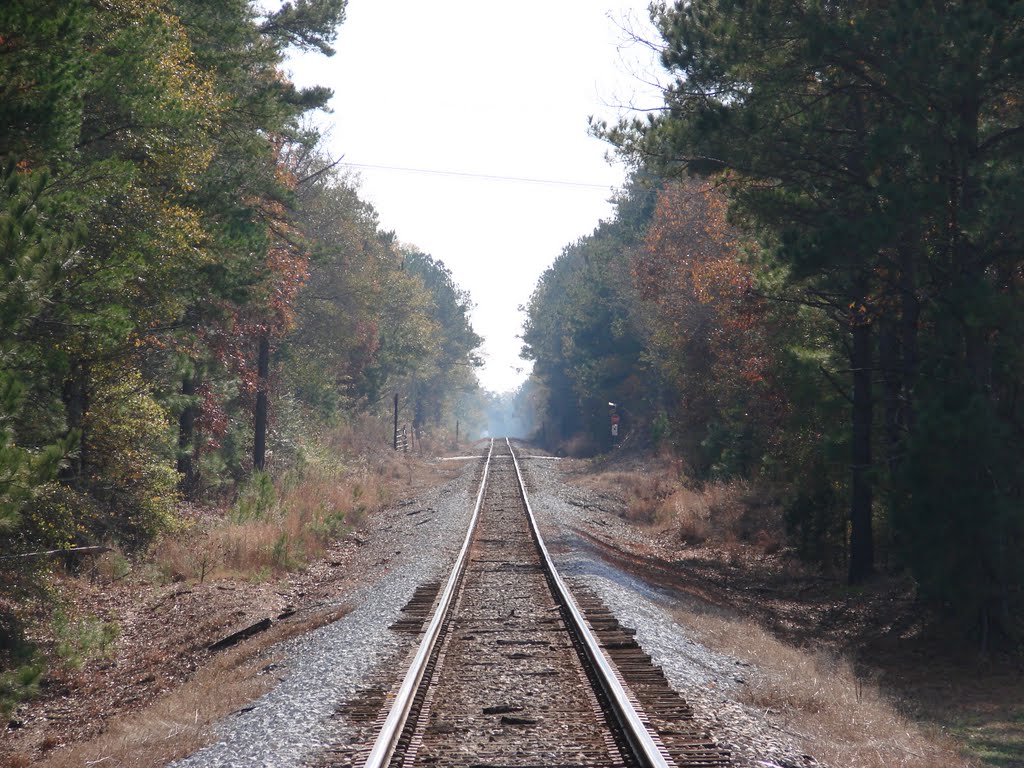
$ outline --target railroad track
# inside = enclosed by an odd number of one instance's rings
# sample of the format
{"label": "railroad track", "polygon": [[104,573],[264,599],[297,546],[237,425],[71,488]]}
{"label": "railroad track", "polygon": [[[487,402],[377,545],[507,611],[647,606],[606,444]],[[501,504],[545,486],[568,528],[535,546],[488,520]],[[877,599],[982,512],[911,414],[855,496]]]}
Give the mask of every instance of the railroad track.
{"label": "railroad track", "polygon": [[470,529],[447,583],[421,585],[393,630],[423,635],[400,685],[386,692],[369,693],[349,714],[372,720],[375,742],[366,750],[339,747],[324,754],[319,765],[412,768],[419,766],[698,766],[714,768],[730,765],[729,756],[692,722],[692,712],[634,640],[594,596],[581,593],[573,596],[553,565],[532,513],[520,465],[511,443],[491,441]]}

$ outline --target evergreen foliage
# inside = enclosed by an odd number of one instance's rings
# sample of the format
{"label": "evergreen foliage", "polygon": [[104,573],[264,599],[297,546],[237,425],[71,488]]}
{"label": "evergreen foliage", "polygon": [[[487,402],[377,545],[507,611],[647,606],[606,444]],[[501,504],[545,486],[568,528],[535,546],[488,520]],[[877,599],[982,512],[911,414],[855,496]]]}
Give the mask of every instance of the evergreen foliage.
{"label": "evergreen foliage", "polygon": [[[852,583],[871,577],[878,547],[893,555],[886,562],[908,566],[926,597],[986,641],[995,634],[1020,638],[1024,579],[1016,557],[1024,524],[1024,413],[1021,409],[1022,222],[1019,211],[1024,149],[1024,38],[1019,4],[994,1],[881,4],[715,0],[656,7],[652,13],[663,40],[662,61],[670,77],[663,110],[644,119],[595,128],[639,168],[675,180],[697,176],[711,198],[728,202],[729,228],[712,206],[684,192],[697,181],[670,182],[640,251],[622,248],[616,259],[632,263],[644,362],[660,374],[667,424],[661,423],[697,473],[766,474],[792,488],[788,517],[795,542],[805,555],[830,565],[847,562]],[[596,329],[577,332],[572,324],[592,310],[588,302],[560,303],[558,323],[531,325],[528,343],[556,410],[573,402],[561,382],[583,380],[580,361],[556,369],[546,362],[588,344]],[[545,276],[531,306],[531,319],[554,311],[538,306],[588,273],[583,263]],[[606,317],[604,338],[616,332]],[[651,422],[662,410],[646,409]]]}
{"label": "evergreen foliage", "polygon": [[594,452],[611,446],[608,418],[609,402],[623,402],[627,420],[631,412],[642,413],[645,401],[658,398],[658,390],[641,355],[643,349],[636,324],[636,296],[630,275],[628,253],[639,245],[653,210],[655,189],[641,173],[616,201],[618,217],[600,224],[593,234],[567,247],[542,276],[527,308],[523,356],[534,361],[534,375],[547,391],[546,403],[537,419],[546,425],[545,440],[552,446],[573,436],[583,436],[583,451]]}
{"label": "evergreen foliage", "polygon": [[[297,458],[302,440],[315,440],[323,421],[383,408],[381,395],[397,386],[436,422],[450,405],[448,396],[472,385],[473,349],[481,342],[468,325],[468,299],[438,260],[401,250],[350,181],[333,171],[305,117],[326,105],[332,93],[324,87],[297,88],[281,69],[288,49],[330,53],[346,0],[292,0],[269,12],[246,0],[123,0],[68,2],[15,0],[0,5],[0,557],[0,665],[25,663],[7,651],[19,647],[20,621],[10,612],[48,562],[33,552],[112,543],[130,554],[143,552],[157,533],[175,528],[182,498],[210,500],[262,482]],[[267,469],[246,485],[254,467]]]}

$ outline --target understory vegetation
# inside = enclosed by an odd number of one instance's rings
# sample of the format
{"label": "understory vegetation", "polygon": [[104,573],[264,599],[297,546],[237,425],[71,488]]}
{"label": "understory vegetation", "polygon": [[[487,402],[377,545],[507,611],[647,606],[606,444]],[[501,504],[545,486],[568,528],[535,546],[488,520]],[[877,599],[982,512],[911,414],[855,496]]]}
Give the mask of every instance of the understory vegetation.
{"label": "understory vegetation", "polygon": [[[1019,5],[1011,3],[742,3],[722,1],[660,5],[653,12],[666,79],[662,110],[617,125],[593,124],[634,169],[611,218],[565,250],[540,280],[528,308],[524,352],[536,365],[518,400],[529,405],[537,438],[552,448],[587,456],[630,445],[671,451],[685,463],[680,475],[691,485],[748,482],[776,489],[789,546],[807,560],[862,584],[882,570],[910,572],[921,600],[948,618],[975,647],[1019,649],[1024,633],[1024,505],[1024,326],[1021,189],[1024,178],[1024,46]],[[696,538],[710,522],[699,516],[690,523]]]}
{"label": "understory vegetation", "polygon": [[676,617],[706,645],[747,663],[739,682],[739,700],[774,717],[779,728],[798,739],[822,764],[858,768],[930,768],[934,766],[972,766],[952,740],[901,714],[895,702],[886,697],[878,685],[853,670],[848,662],[821,653],[815,654],[785,644],[751,622],[681,609]]}
{"label": "understory vegetation", "polygon": [[154,540],[147,563],[158,580],[202,582],[218,578],[266,579],[301,567],[324,555],[330,543],[354,530],[370,512],[377,511],[395,499],[393,494],[409,485],[404,475],[415,471],[403,456],[387,449],[386,424],[365,416],[357,427],[334,430],[275,477],[265,470],[252,473],[237,489],[233,503],[224,510],[202,510],[192,519],[183,519],[176,530]]}
{"label": "understory vegetation", "polygon": [[[47,587],[51,571],[152,569],[154,579],[264,578],[303,565],[383,503],[403,470],[380,453],[391,446],[392,397],[398,395],[399,417],[417,439],[474,418],[478,337],[468,322],[470,303],[443,263],[385,231],[351,179],[325,154],[309,117],[329,103],[329,88],[295,86],[282,70],[287,52],[298,50],[330,55],[346,0],[307,0],[270,10],[244,0],[210,3],[200,0],[13,0],[0,6],[0,665],[0,703],[5,710],[37,689],[48,657],[51,669],[111,642],[113,629],[71,622],[65,643],[34,643],[28,627],[49,621],[58,635],[63,601]],[[110,549],[98,561],[91,546]]]}

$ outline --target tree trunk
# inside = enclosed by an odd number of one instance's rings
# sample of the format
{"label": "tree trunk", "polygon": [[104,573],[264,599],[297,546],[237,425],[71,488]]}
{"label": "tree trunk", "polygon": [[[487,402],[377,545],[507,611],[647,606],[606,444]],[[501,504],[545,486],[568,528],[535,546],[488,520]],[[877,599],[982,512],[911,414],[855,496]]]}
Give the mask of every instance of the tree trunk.
{"label": "tree trunk", "polygon": [[851,355],[851,364],[853,380],[852,432],[852,479],[851,486],[849,583],[854,584],[862,582],[870,576],[874,567],[874,555],[872,521],[872,487],[870,475],[871,465],[872,384],[871,326],[866,319],[858,319],[853,328],[853,341]]}
{"label": "tree trunk", "polygon": [[198,495],[199,483],[199,475],[195,442],[195,425],[200,407],[193,401],[198,385],[198,374],[185,374],[182,379],[181,394],[188,400],[179,417],[179,448],[177,466],[180,475],[179,487],[186,500],[194,501]]}
{"label": "tree trunk", "polygon": [[414,435],[418,435],[424,424],[426,419],[426,406],[424,402],[422,394],[417,394],[414,402],[412,427]]}
{"label": "tree trunk", "polygon": [[901,302],[901,331],[902,377],[901,424],[908,433],[913,432],[915,421],[915,392],[919,361],[918,329],[920,310],[920,305],[917,294],[916,268],[912,250],[904,248],[901,252],[900,286]]}
{"label": "tree trunk", "polygon": [[880,325],[878,336],[879,360],[882,374],[884,422],[886,449],[885,461],[889,481],[897,474],[903,448],[902,406],[903,394],[902,369],[896,326],[888,321]]}
{"label": "tree trunk", "polygon": [[399,429],[398,425],[399,411],[399,396],[397,392],[394,395],[393,429],[393,442],[394,450],[398,451],[398,441]]}
{"label": "tree trunk", "polygon": [[88,438],[85,427],[85,419],[89,405],[89,389],[90,365],[88,361],[77,360],[72,363],[70,371],[63,384],[62,397],[65,409],[68,433],[78,432],[80,436],[78,452],[59,473],[60,479],[75,486],[82,474],[87,458]]}
{"label": "tree trunk", "polygon": [[254,469],[261,470],[265,469],[266,451],[266,439],[268,423],[268,400],[270,347],[268,334],[264,333],[260,336],[259,343],[257,374],[258,378],[254,425]]}

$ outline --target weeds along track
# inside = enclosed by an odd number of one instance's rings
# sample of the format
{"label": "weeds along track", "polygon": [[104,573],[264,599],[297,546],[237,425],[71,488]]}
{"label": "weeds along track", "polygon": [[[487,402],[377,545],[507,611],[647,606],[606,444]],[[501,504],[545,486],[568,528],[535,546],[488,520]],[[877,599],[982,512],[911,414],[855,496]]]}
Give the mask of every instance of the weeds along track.
{"label": "weeds along track", "polygon": [[552,563],[534,520],[518,461],[508,440],[490,444],[470,531],[447,584],[421,586],[393,629],[423,635],[401,684],[390,690],[369,691],[347,714],[372,722],[377,739],[367,750],[341,745],[321,755],[321,766],[363,765],[369,768],[431,766],[728,766],[730,757],[692,723],[692,713],[631,636],[593,596],[572,597]]}

